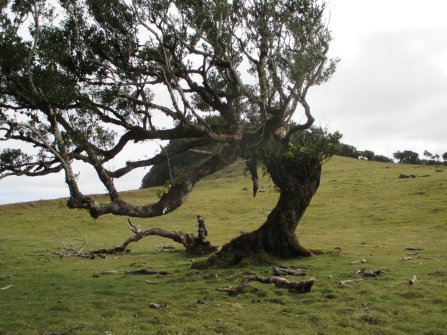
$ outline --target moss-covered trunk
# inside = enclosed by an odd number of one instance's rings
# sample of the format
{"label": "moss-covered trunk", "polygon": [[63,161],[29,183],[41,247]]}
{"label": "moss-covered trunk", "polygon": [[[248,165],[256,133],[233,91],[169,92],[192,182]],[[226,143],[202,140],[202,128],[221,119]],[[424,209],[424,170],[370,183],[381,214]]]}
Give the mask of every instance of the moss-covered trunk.
{"label": "moss-covered trunk", "polygon": [[211,263],[221,258],[224,262],[236,264],[246,257],[250,257],[265,253],[272,256],[282,258],[288,258],[300,256],[310,256],[312,252],[300,245],[295,231],[320,183],[321,171],[321,164],[316,161],[300,159],[293,155],[288,155],[286,150],[265,150],[262,159],[269,174],[280,192],[279,200],[267,218],[266,222],[255,231],[239,236],[223,246],[222,250],[215,256],[215,260],[210,259]]}

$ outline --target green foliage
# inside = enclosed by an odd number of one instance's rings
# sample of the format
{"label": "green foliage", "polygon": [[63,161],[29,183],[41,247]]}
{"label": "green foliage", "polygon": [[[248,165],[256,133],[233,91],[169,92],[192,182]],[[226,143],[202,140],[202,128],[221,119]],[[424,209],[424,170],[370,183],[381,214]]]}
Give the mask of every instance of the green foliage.
{"label": "green foliage", "polygon": [[28,155],[24,153],[19,149],[13,149],[7,148],[0,151],[0,174],[7,171],[14,171],[18,167],[22,166],[30,162],[32,158]]}
{"label": "green foliage", "polygon": [[359,152],[359,156],[361,159],[368,160],[373,160],[375,156],[375,153],[373,151],[369,150],[366,150]]}
{"label": "green foliage", "polygon": [[[25,67],[27,56],[28,58],[28,51],[29,43],[20,40],[20,38],[12,33],[12,31],[4,29],[0,29],[0,74],[5,75],[5,74],[17,71],[23,71]],[[12,24],[7,17],[0,14],[0,26],[7,27]]]}
{"label": "green foliage", "polygon": [[346,144],[341,142],[335,154],[338,155],[346,157],[357,158],[358,158],[360,154],[358,150],[357,150],[355,146]]}
{"label": "green foliage", "polygon": [[318,127],[312,127],[310,129],[296,133],[292,136],[290,148],[287,154],[292,158],[304,164],[307,162],[322,164],[335,154],[339,150],[340,142],[342,135],[338,132],[331,133],[326,129]]}
{"label": "green foliage", "polygon": [[336,150],[335,154],[341,156],[354,158],[358,158],[375,161],[382,162],[391,163],[394,161],[393,160],[383,155],[377,155],[372,151],[370,150],[358,151],[356,147],[354,146],[343,143],[340,143],[340,144]]}
{"label": "green foliage", "polygon": [[[143,0],[129,1],[115,0],[25,1],[3,0],[0,5],[3,10],[0,15],[0,116],[5,127],[0,135],[3,140],[26,142],[33,161],[28,164],[28,175],[40,176],[65,169],[70,195],[80,201],[70,201],[73,207],[86,201],[72,171],[72,162],[79,161],[95,166],[96,170],[126,150],[131,143],[158,140],[196,141],[198,150],[203,145],[216,156],[223,147],[234,147],[233,157],[250,158],[247,148],[259,147],[279,129],[288,124],[301,105],[305,111],[305,122],[300,128],[309,128],[313,122],[306,99],[309,89],[328,80],[335,70],[336,60],[327,57],[331,35],[324,18],[325,4],[317,0],[234,1],[218,0],[183,1],[175,0]],[[137,168],[148,167],[160,157],[133,157],[115,171],[98,172],[99,179],[107,189],[112,201],[120,202],[112,183]],[[300,157],[316,155],[315,150],[321,143],[314,142],[314,149],[303,148]],[[50,164],[39,165],[44,150],[51,159]],[[169,99],[153,99],[154,91],[169,94]],[[97,205],[83,203],[82,207],[91,209]],[[312,160],[325,160],[325,152]],[[196,178],[207,173],[205,165]],[[147,211],[144,215],[152,216],[154,212]],[[108,212],[111,206],[103,206]],[[203,159],[188,159],[199,162]]]}
{"label": "green foliage", "polygon": [[[227,334],[331,334],[364,335],[370,334],[411,335],[444,334],[447,326],[445,316],[447,301],[447,256],[446,193],[441,191],[447,187],[447,174],[434,172],[434,167],[379,163],[334,156],[324,167],[321,185],[297,232],[301,242],[307,247],[326,250],[325,254],[303,259],[274,260],[275,264],[308,269],[307,277],[285,277],[290,280],[317,279],[311,293],[299,295],[266,284],[252,283],[254,289],[235,297],[230,297],[216,288],[238,286],[245,274],[256,273],[265,276],[271,275],[271,264],[249,264],[242,268],[196,270],[190,269],[191,261],[177,243],[173,251],[163,251],[162,246],[174,244],[165,239],[148,237],[131,246],[132,253],[91,260],[57,256],[52,252],[61,248],[59,236],[88,242],[86,250],[114,246],[131,235],[122,217],[108,216],[93,220],[83,210],[67,210],[64,199],[0,206],[0,288],[15,285],[9,289],[0,291],[0,333],[40,335],[46,332],[62,332],[76,326],[85,326],[79,335],[102,334]],[[205,217],[211,242],[220,245],[243,232],[257,228],[278,198],[270,181],[264,178],[259,181],[263,191],[254,199],[243,187],[250,188],[251,179],[241,177],[244,162],[238,162],[232,169],[238,173],[221,173],[200,182],[183,207],[165,217],[132,220],[144,229],[155,227],[195,233],[195,217],[198,212]],[[355,272],[363,266],[368,270],[383,269],[386,274],[344,287],[337,283],[342,280],[360,278]],[[125,199],[143,204],[157,197],[155,188],[124,193]],[[166,276],[129,276],[123,272],[143,268],[169,272]],[[424,178],[398,179],[400,173],[431,176]],[[112,270],[118,273],[93,278],[93,274]],[[151,309],[149,303],[168,304],[165,308]],[[408,281],[415,274],[419,280],[412,287]],[[405,251],[406,247],[421,247],[421,251]],[[365,258],[365,264],[349,264]]]}
{"label": "green foliage", "polygon": [[388,163],[393,163],[393,160],[390,158],[383,155],[374,155],[372,158],[373,161]]}
{"label": "green foliage", "polygon": [[400,151],[395,152],[397,153],[393,153],[394,158],[398,160],[400,162],[398,163],[407,164],[418,164],[420,163],[419,154],[415,152],[408,150],[406,150],[402,152]]}

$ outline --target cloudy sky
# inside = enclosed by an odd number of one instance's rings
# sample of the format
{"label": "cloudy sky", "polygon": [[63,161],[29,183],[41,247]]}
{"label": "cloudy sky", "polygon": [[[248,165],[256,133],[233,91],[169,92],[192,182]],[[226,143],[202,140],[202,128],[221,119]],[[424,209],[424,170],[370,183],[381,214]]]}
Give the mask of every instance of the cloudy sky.
{"label": "cloudy sky", "polygon": [[344,136],[343,141],[362,149],[372,150],[377,154],[382,154],[392,157],[393,151],[409,149],[421,153],[425,150],[440,154],[447,152],[447,22],[444,15],[447,11],[447,2],[442,0],[415,1],[411,0],[332,0],[327,4],[330,15],[329,27],[332,31],[334,39],[331,45],[331,54],[341,59],[338,69],[330,82],[313,90],[311,96],[311,105],[318,121],[331,129],[341,131]]}
{"label": "cloudy sky", "polygon": [[[341,58],[338,69],[331,81],[310,91],[309,100],[318,124],[343,133],[343,142],[356,146],[360,150],[367,149],[390,157],[398,150],[412,150],[422,154],[424,150],[440,154],[447,152],[447,21],[444,16],[447,11],[447,0],[328,0],[329,25],[334,39],[331,45],[330,56]],[[14,177],[0,180],[0,203],[7,203],[68,196],[68,192],[62,174],[40,178]],[[86,194],[105,191],[101,185],[94,184],[88,171],[82,171],[81,178],[81,189]],[[120,189],[133,189],[138,188],[145,171],[140,171],[129,176],[119,184]]]}

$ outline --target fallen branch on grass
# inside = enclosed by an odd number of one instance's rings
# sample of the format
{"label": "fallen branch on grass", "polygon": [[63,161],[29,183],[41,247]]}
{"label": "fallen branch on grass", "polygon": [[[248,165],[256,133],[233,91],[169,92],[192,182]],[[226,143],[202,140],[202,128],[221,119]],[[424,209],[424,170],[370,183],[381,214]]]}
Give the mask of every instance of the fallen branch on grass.
{"label": "fallen branch on grass", "polygon": [[156,275],[154,274],[163,275],[168,275],[168,272],[164,271],[156,271],[145,269],[139,269],[137,270],[130,270],[125,272],[125,274],[134,275]]}
{"label": "fallen branch on grass", "polygon": [[154,228],[142,231],[140,227],[133,224],[129,218],[128,221],[128,227],[134,234],[134,235],[125,240],[122,244],[112,248],[104,249],[91,250],[87,252],[83,251],[87,244],[85,237],[79,248],[69,239],[60,239],[63,246],[64,246],[64,250],[55,252],[54,253],[61,256],[75,256],[85,258],[94,258],[97,256],[103,256],[107,254],[127,253],[131,251],[128,247],[130,243],[135,243],[148,236],[157,236],[170,239],[183,245],[190,256],[204,256],[217,251],[217,246],[213,246],[210,242],[201,239],[191,234],[186,234],[182,232],[168,231],[158,228]]}
{"label": "fallen branch on grass", "polygon": [[85,235],[82,240],[73,241],[70,236],[66,238],[58,236],[57,236],[64,249],[61,251],[54,251],[53,253],[62,257],[68,256],[72,256],[84,258],[88,258],[91,259],[96,257],[89,252],[83,252],[87,245],[87,241]]}
{"label": "fallen branch on grass", "polygon": [[361,279],[356,279],[344,280],[337,282],[342,286],[346,286],[353,283],[362,282],[360,281],[364,281],[367,279],[359,278]]}
{"label": "fallen branch on grass", "polygon": [[109,271],[105,271],[98,273],[94,272],[92,276],[95,277],[99,277],[103,275],[110,275],[119,274],[119,272],[115,270],[107,270]]}
{"label": "fallen branch on grass", "polygon": [[2,288],[0,288],[0,290],[6,290],[11,288],[15,286],[13,285],[8,285]]}
{"label": "fallen branch on grass", "polygon": [[207,255],[217,250],[217,247],[210,244],[210,242],[202,240],[192,234],[186,234],[182,232],[168,231],[158,228],[154,228],[142,231],[139,229],[135,229],[135,227],[128,218],[128,225],[135,235],[130,237],[120,245],[109,249],[102,249],[94,250],[90,252],[93,255],[99,255],[120,253],[131,252],[128,248],[128,244],[137,242],[143,238],[149,236],[157,236],[167,238],[183,245],[188,253],[193,256],[200,256]]}
{"label": "fallen branch on grass", "polygon": [[115,270],[110,270],[97,273],[93,273],[93,277],[99,277],[105,275],[123,274],[130,275],[168,275],[169,273],[165,271],[157,271],[146,269],[139,269],[135,270],[129,270],[124,272],[120,272]]}
{"label": "fallen branch on grass", "polygon": [[367,280],[368,276],[370,278],[376,277],[380,275],[386,273],[382,270],[372,270],[368,271],[364,268],[362,268],[358,270],[353,272],[355,274],[359,274],[366,278],[362,278],[356,279],[343,280],[338,282],[340,286],[346,286],[350,284],[359,282]]}
{"label": "fallen branch on grass", "polygon": [[385,273],[384,271],[379,269],[380,270],[374,270],[368,271],[364,268],[361,269],[356,271],[353,273],[360,274],[365,277],[376,277],[380,275]]}
{"label": "fallen branch on grass", "polygon": [[293,269],[283,266],[276,266],[278,267],[273,267],[273,275],[275,276],[286,275],[290,275],[303,276],[308,272],[306,271],[308,270],[299,268]]}
{"label": "fallen branch on grass", "polygon": [[410,260],[419,258],[417,254],[413,255],[404,256],[402,259],[405,260]]}
{"label": "fallen branch on grass", "polygon": [[50,331],[46,331],[42,334],[45,335],[67,335],[74,331],[84,331],[85,329],[85,327],[83,326],[77,326],[72,328],[71,328],[65,331],[61,331],[61,332],[58,331],[54,332]]}
{"label": "fallen branch on grass", "polygon": [[256,275],[252,275],[244,278],[240,284],[236,287],[224,288],[217,289],[222,292],[227,292],[231,296],[235,296],[241,294],[243,290],[249,287],[249,282],[255,281],[266,284],[273,284],[279,288],[283,288],[287,289],[292,292],[301,293],[305,293],[310,292],[311,288],[315,282],[314,278],[304,281],[297,282],[295,281],[291,281],[281,277],[272,276],[270,277],[263,277]]}
{"label": "fallen branch on grass", "polygon": [[151,308],[156,309],[167,307],[167,304],[151,303],[150,302],[148,306]]}
{"label": "fallen branch on grass", "polygon": [[353,261],[349,263],[350,265],[362,263],[362,264],[366,263],[366,259],[361,259],[363,260],[359,260]]}

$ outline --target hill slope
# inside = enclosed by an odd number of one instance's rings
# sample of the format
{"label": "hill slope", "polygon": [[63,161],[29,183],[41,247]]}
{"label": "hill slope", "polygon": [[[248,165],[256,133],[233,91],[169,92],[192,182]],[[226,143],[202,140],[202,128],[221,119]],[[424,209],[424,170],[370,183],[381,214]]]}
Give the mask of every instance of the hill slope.
{"label": "hill slope", "polygon": [[[311,258],[280,261],[284,265],[308,268],[309,276],[317,278],[312,293],[299,295],[262,284],[253,284],[257,289],[235,297],[229,297],[216,288],[237,285],[245,273],[252,272],[269,276],[272,265],[249,265],[245,268],[200,270],[190,270],[191,261],[177,245],[173,251],[163,251],[163,246],[171,243],[167,240],[149,237],[132,246],[130,254],[91,260],[56,256],[52,252],[60,249],[62,240],[70,240],[79,245],[87,241],[86,249],[114,246],[130,236],[125,217],[106,216],[94,221],[84,211],[66,209],[64,199],[0,206],[0,288],[11,287],[0,291],[0,334],[42,334],[46,331],[63,331],[76,326],[84,327],[70,334],[236,334],[445,334],[447,306],[447,171],[437,172],[435,167],[386,164],[336,157],[325,165],[321,186],[297,231],[304,246],[328,250],[326,254]],[[152,227],[195,232],[195,216],[200,213],[206,220],[211,242],[221,245],[241,232],[253,230],[263,222],[278,197],[269,179],[261,180],[261,191],[255,200],[250,195],[250,178],[244,178],[240,164],[199,183],[183,207],[167,216],[150,220],[134,219],[144,229]],[[339,280],[358,279],[359,275],[352,273],[362,267],[384,270],[384,275],[343,287],[338,284]],[[142,203],[156,198],[160,188],[127,192],[126,198]],[[139,276],[123,275],[126,270],[141,268],[167,271],[169,275]],[[167,304],[163,309],[149,309],[149,303]],[[415,174],[418,178],[400,179],[399,174]],[[419,279],[415,285],[408,285],[408,281],[414,274]],[[105,271],[116,271],[96,278],[91,275]],[[407,247],[418,247],[424,250],[408,251]],[[363,264],[349,264],[362,259],[367,261]]]}

